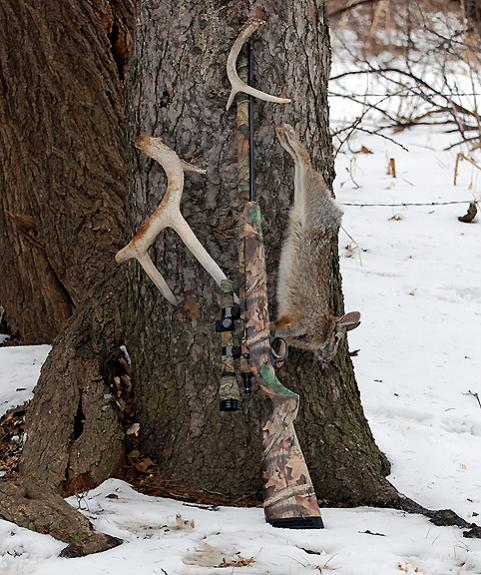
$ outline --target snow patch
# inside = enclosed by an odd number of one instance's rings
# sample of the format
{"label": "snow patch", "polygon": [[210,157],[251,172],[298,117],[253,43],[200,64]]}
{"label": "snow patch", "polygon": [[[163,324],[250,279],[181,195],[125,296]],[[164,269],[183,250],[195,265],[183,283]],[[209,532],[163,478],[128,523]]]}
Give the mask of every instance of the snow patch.
{"label": "snow patch", "polygon": [[11,408],[21,404],[32,398],[34,389],[40,374],[40,370],[51,348],[49,345],[38,345],[36,346],[13,346],[0,348],[0,417],[6,411]]}

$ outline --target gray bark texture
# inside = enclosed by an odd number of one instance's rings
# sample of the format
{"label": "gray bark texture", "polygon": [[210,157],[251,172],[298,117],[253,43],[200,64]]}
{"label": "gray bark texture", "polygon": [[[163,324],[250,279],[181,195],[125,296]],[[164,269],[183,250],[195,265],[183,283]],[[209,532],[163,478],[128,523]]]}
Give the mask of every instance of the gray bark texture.
{"label": "gray bark texture", "polygon": [[[1,275],[0,298],[11,326],[27,341],[55,341],[28,411],[26,444],[19,472],[63,493],[76,493],[120,472],[124,456],[124,433],[127,423],[140,422],[139,451],[156,462],[163,479],[199,492],[219,492],[230,500],[258,497],[261,484],[261,424],[266,413],[265,401],[257,390],[243,402],[241,413],[219,413],[220,344],[213,326],[219,312],[217,287],[171,231],[163,232],[150,253],[181,302],[176,308],[165,302],[134,260],[118,267],[113,258],[160,201],[167,182],[159,165],[135,151],[131,141],[140,133],[159,136],[183,158],[206,168],[208,175],[187,174],[182,208],[184,215],[204,245],[229,276],[236,277],[242,201],[237,192],[235,111],[224,112],[229,89],[224,69],[228,51],[243,22],[252,15],[266,19],[267,25],[253,43],[258,88],[292,98],[291,106],[256,103],[257,191],[263,212],[272,310],[279,254],[293,192],[293,165],[275,139],[274,127],[284,121],[292,124],[308,147],[316,165],[330,182],[333,177],[332,153],[328,130],[327,82],[330,68],[330,47],[323,0],[225,2],[170,0],[83,0],[0,0],[0,142],[4,151],[0,176]],[[388,465],[376,446],[364,416],[346,344],[333,364],[322,370],[311,354],[294,351],[278,377],[302,396],[297,430],[319,499],[328,504],[389,504],[397,495],[384,478]],[[334,313],[344,312],[336,244],[333,248],[329,280]],[[0,504],[0,515],[16,521],[14,505]],[[125,343],[133,360],[131,373],[118,349]]]}
{"label": "gray bark texture", "polygon": [[[236,276],[240,216],[245,199],[237,193],[235,110],[224,112],[229,89],[224,67],[229,48],[247,16],[262,16],[269,22],[254,42],[256,87],[292,99],[291,106],[255,103],[257,186],[259,199],[265,218],[265,236],[272,303],[281,245],[293,192],[293,165],[276,140],[274,127],[284,121],[293,124],[309,148],[318,169],[331,181],[333,176],[331,147],[328,131],[327,83],[330,67],[330,53],[324,3],[309,0],[292,3],[268,2],[207,3],[143,1],[136,28],[128,112],[130,139],[142,132],[159,136],[182,157],[207,168],[207,176],[187,174],[183,203],[184,215],[214,258],[231,278]],[[162,462],[162,471],[181,483],[234,496],[253,495],[260,487],[260,422],[265,417],[264,402],[257,391],[244,402],[241,414],[218,413],[217,404],[220,346],[212,328],[218,309],[215,285],[174,234],[167,232],[154,248],[155,260],[176,294],[185,301],[173,309],[142,276],[139,268],[130,263],[131,307],[138,309],[127,338],[135,368],[135,407],[141,426],[142,444],[147,454]],[[344,346],[335,363],[323,371],[310,354],[292,351],[287,367],[279,372],[282,382],[302,394],[297,428],[319,496],[329,502],[360,502],[374,499],[384,479],[384,462],[376,447],[363,414],[350,359]],[[149,159],[135,156],[129,209],[132,234],[142,220],[158,203],[165,185],[162,169]],[[334,312],[342,313],[342,297],[335,245],[330,278]]]}

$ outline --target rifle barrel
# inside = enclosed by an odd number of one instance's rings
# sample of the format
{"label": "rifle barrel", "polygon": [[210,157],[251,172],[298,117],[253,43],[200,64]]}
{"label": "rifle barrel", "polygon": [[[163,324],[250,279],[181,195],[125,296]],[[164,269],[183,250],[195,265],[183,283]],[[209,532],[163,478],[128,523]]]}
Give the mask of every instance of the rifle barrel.
{"label": "rifle barrel", "polygon": [[[256,201],[255,169],[255,154],[254,131],[254,116],[253,112],[254,104],[254,97],[249,94],[248,105],[248,130],[249,152],[249,200],[252,202]],[[254,57],[251,44],[249,41],[247,48],[248,68],[248,83],[250,86],[254,86]]]}

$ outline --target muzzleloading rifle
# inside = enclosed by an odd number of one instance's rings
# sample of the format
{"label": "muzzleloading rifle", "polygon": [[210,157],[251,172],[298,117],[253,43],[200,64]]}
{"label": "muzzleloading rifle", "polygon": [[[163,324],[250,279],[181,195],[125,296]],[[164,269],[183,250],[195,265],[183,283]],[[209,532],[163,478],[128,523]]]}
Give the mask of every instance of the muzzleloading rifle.
{"label": "muzzleloading rifle", "polygon": [[[242,30],[232,48],[228,62],[228,74],[233,86],[233,92],[244,92],[237,105],[237,138],[239,181],[238,187],[243,196],[248,196],[243,215],[240,263],[244,284],[241,294],[242,318],[244,322],[244,338],[240,353],[242,373],[245,381],[251,375],[265,396],[270,400],[272,411],[263,427],[263,449],[264,508],[266,519],[273,526],[291,528],[322,528],[323,525],[317,500],[310,476],[294,427],[299,405],[299,395],[287,388],[279,381],[274,370],[271,344],[265,254],[262,232],[262,215],[256,198],[255,177],[253,106],[254,96],[272,102],[287,103],[287,100],[266,95],[253,88],[253,57],[250,44],[242,49],[242,45],[264,22],[252,19]],[[238,408],[239,390],[234,378],[227,378],[236,371],[225,360],[224,394],[220,401],[232,400]],[[223,298],[224,310],[234,303],[232,286],[224,283]],[[232,60],[237,64],[237,75],[232,72]],[[224,311],[221,320],[229,320]],[[227,359],[223,351],[223,360]]]}

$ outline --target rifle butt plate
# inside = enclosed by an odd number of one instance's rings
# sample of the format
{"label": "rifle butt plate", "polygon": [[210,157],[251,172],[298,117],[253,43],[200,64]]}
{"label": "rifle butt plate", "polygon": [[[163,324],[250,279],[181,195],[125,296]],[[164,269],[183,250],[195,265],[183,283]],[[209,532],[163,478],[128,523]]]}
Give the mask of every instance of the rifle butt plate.
{"label": "rifle butt plate", "polygon": [[324,528],[321,516],[311,516],[309,517],[293,517],[277,518],[279,519],[272,518],[267,520],[269,524],[276,528],[299,529],[320,529]]}

